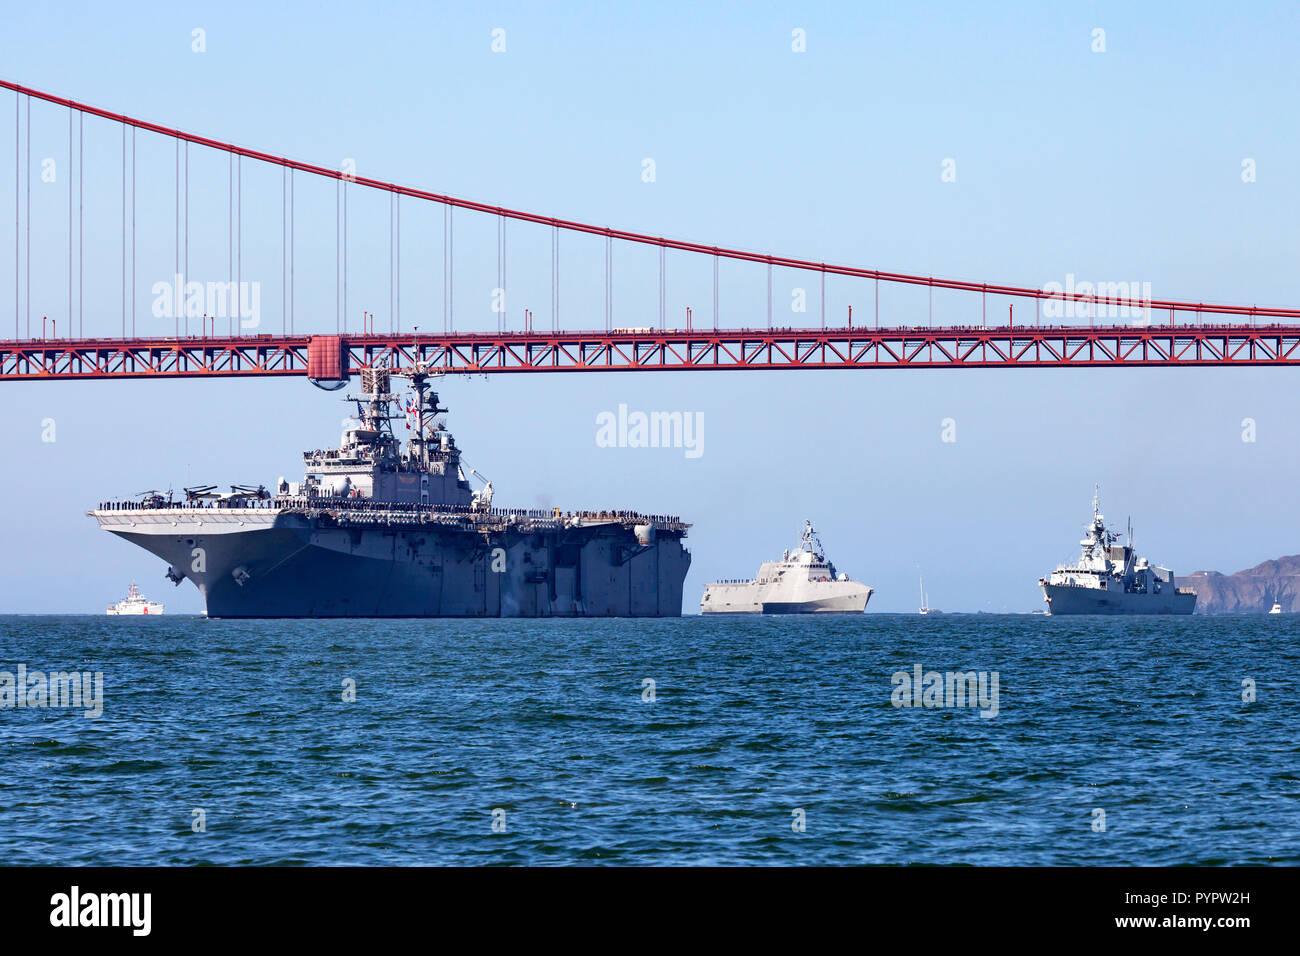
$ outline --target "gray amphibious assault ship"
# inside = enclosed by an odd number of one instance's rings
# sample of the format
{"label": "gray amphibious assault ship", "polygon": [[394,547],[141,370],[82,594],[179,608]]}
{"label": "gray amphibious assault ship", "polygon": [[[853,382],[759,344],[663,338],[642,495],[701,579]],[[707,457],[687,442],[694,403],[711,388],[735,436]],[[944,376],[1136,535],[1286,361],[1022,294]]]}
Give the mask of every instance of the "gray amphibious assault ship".
{"label": "gray amphibious assault ship", "polygon": [[1078,563],[1061,565],[1052,574],[1039,580],[1051,615],[1192,614],[1196,603],[1196,591],[1176,587],[1173,573],[1169,569],[1152,565],[1144,558],[1139,558],[1133,548],[1131,530],[1128,544],[1117,545],[1118,535],[1109,531],[1099,510],[1099,498],[1095,493],[1093,517],[1081,542],[1082,552]]}
{"label": "gray amphibious assault ship", "polygon": [[[357,403],[357,423],[344,432],[339,449],[304,451],[305,475],[303,482],[278,481],[274,494],[261,487],[233,486],[230,495],[213,494],[214,486],[187,490],[184,502],[150,492],[138,500],[105,503],[90,513],[102,527],[168,562],[167,577],[177,584],[188,578],[200,589],[210,617],[416,617],[679,616],[690,555],[681,542],[690,526],[675,517],[627,512],[494,509],[491,482],[475,493],[467,480],[460,450],[438,416],[445,412],[424,371],[409,373],[413,394],[406,405],[390,389],[389,369],[362,370],[363,394],[347,397]],[[391,427],[404,419],[413,434],[403,447]]]}

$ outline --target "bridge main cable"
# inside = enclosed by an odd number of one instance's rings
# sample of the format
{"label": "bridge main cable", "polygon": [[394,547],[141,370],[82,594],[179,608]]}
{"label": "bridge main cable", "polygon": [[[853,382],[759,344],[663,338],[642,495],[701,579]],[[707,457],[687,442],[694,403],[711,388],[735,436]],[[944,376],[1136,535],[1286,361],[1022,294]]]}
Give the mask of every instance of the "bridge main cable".
{"label": "bridge main cable", "polygon": [[1246,306],[1167,300],[1147,300],[1064,291],[1054,291],[899,273],[792,258],[671,239],[526,212],[427,191],[331,169],[221,141],[143,120],[0,79],[0,87],[29,97],[150,132],[289,169],[458,208],[576,232],[681,251],[803,271],[879,280],[893,283],[1041,300],[1070,301],[1120,308],[1246,316],[1253,318],[1300,319],[1300,309]]}

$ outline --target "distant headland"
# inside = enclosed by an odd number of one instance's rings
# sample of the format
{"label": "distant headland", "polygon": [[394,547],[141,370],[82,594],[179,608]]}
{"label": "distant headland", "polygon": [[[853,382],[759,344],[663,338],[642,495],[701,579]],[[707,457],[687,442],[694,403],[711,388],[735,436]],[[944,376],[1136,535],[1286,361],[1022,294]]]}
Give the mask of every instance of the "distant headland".
{"label": "distant headland", "polygon": [[1176,586],[1194,588],[1198,595],[1195,614],[1267,614],[1275,603],[1280,604],[1282,613],[1295,613],[1300,610],[1300,555],[1292,555],[1266,561],[1254,567],[1226,575],[1216,571],[1196,571],[1190,575],[1177,577]]}

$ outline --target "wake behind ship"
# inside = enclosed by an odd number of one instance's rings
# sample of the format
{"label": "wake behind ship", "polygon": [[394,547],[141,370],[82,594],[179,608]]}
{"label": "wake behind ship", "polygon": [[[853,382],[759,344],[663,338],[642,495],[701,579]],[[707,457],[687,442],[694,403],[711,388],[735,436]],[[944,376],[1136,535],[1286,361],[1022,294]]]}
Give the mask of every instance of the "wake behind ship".
{"label": "wake behind ship", "polygon": [[1086,528],[1080,560],[1074,565],[1061,565],[1050,576],[1039,579],[1050,615],[1192,614],[1196,603],[1196,591],[1176,587],[1172,570],[1150,564],[1136,555],[1130,530],[1128,545],[1117,545],[1119,535],[1109,531],[1099,510],[1099,499],[1095,494],[1093,520]]}
{"label": "wake behind ship", "polygon": [[[215,486],[187,489],[184,502],[152,492],[140,500],[105,503],[90,513],[102,527],[166,560],[168,578],[178,585],[187,577],[200,589],[210,617],[680,617],[683,583],[692,558],[681,542],[690,526],[676,517],[621,511],[553,511],[492,508],[492,482],[475,493],[465,475],[460,450],[438,416],[446,412],[428,386],[429,371],[410,372],[413,396],[403,408],[401,395],[391,393],[389,369],[362,370],[363,393],[346,399],[356,403],[358,423],[344,432],[338,449],[305,451],[303,482],[278,481],[274,495],[262,487],[232,486],[230,495],[214,495]],[[391,425],[404,419],[413,433],[403,448]]]}

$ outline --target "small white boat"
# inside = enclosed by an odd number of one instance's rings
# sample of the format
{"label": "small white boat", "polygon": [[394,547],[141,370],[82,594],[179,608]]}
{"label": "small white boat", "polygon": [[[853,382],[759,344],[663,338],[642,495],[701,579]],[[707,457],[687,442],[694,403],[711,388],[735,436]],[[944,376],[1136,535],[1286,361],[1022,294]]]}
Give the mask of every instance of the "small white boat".
{"label": "small white boat", "polygon": [[139,591],[137,586],[134,582],[129,585],[127,597],[121,601],[107,607],[106,614],[111,615],[148,615],[155,616],[163,614],[164,607],[162,603],[151,601],[143,597]]}
{"label": "small white boat", "polygon": [[1283,613],[1282,605],[1276,601],[1268,613],[1271,615],[1279,615]]}

